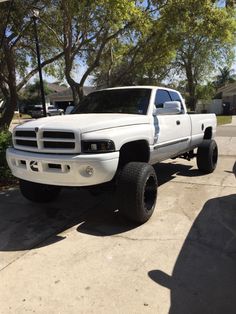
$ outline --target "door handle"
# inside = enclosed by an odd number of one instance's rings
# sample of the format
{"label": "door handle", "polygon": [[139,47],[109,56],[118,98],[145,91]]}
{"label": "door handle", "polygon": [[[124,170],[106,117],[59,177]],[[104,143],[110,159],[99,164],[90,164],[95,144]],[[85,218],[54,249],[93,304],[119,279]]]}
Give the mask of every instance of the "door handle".
{"label": "door handle", "polygon": [[177,125],[180,125],[180,121],[178,119],[176,122]]}

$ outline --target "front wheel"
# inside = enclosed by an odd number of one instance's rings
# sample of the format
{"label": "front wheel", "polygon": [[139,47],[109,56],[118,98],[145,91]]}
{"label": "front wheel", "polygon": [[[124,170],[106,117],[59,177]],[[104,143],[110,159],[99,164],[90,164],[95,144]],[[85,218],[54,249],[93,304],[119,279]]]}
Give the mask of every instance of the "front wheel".
{"label": "front wheel", "polygon": [[33,202],[40,203],[44,203],[52,201],[59,195],[61,188],[58,186],[49,185],[31,182],[20,179],[19,183],[20,189],[21,192],[24,197]]}
{"label": "front wheel", "polygon": [[197,165],[199,170],[205,173],[212,173],[215,169],[217,164],[218,156],[218,150],[217,143],[213,140],[204,140],[200,147],[198,147],[197,154]]}
{"label": "front wheel", "polygon": [[147,163],[137,162],[131,162],[126,164],[119,175],[117,191],[118,201],[118,207],[121,213],[123,213],[125,216],[134,221],[141,224],[147,221],[152,215],[155,207],[157,195],[157,187],[158,187],[156,174],[154,168]]}

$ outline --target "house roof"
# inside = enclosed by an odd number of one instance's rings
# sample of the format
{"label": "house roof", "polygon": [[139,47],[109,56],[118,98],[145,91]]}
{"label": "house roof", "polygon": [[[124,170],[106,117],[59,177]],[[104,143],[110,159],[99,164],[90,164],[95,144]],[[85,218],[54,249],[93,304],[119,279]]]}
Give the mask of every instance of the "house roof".
{"label": "house roof", "polygon": [[[70,87],[67,87],[63,89],[63,90],[49,94],[47,97],[52,101],[72,101],[73,99],[72,91]],[[95,90],[95,88],[91,86],[85,86],[83,87],[84,95],[88,95],[90,93]]]}
{"label": "house roof", "polygon": [[233,94],[231,93],[236,94],[236,82],[233,83],[227,84],[227,85],[222,87],[217,90],[217,93],[228,94],[228,93]]}
{"label": "house roof", "polygon": [[55,93],[62,92],[67,89],[69,88],[66,85],[62,84],[58,83],[60,82],[55,82],[53,83],[47,83],[48,88],[49,88],[52,93],[54,92]]}

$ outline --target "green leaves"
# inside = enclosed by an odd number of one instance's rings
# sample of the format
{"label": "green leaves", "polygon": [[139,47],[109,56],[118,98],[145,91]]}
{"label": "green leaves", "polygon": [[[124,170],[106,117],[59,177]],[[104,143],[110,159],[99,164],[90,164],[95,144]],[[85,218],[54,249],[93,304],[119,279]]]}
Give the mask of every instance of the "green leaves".
{"label": "green leaves", "polygon": [[[31,78],[32,74],[37,74],[34,33],[31,21],[33,7],[37,5],[40,9],[38,24],[42,63],[49,65],[43,69],[49,75],[66,78],[72,89],[76,102],[84,84],[88,78],[94,78],[94,82],[100,86],[108,86],[130,84],[160,84],[167,78],[172,79],[173,73],[178,72],[177,79],[187,79],[189,98],[193,100],[193,107],[197,97],[197,86],[209,78],[215,69],[225,63],[232,61],[232,48],[235,44],[236,25],[235,12],[231,1],[227,1],[227,8],[217,6],[218,1],[206,0],[101,0],[94,1],[90,0],[37,0],[15,0],[6,34],[5,41],[11,54],[13,70],[6,67],[6,53],[0,52],[0,93],[6,93],[6,86],[9,96],[9,73],[17,72],[17,84],[20,89]],[[6,13],[5,9],[1,10],[4,4],[0,4],[0,30],[3,30]],[[61,58],[53,58],[60,54]]]}

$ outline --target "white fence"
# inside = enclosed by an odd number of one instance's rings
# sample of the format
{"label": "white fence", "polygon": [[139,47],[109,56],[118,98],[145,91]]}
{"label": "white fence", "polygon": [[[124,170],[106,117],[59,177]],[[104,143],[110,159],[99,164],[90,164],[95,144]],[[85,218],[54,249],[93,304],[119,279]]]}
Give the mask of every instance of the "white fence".
{"label": "white fence", "polygon": [[199,100],[196,106],[196,112],[199,113],[200,113],[206,110],[209,113],[214,113],[218,115],[222,114],[223,110],[222,103],[222,99],[214,99],[210,101],[203,100]]}

